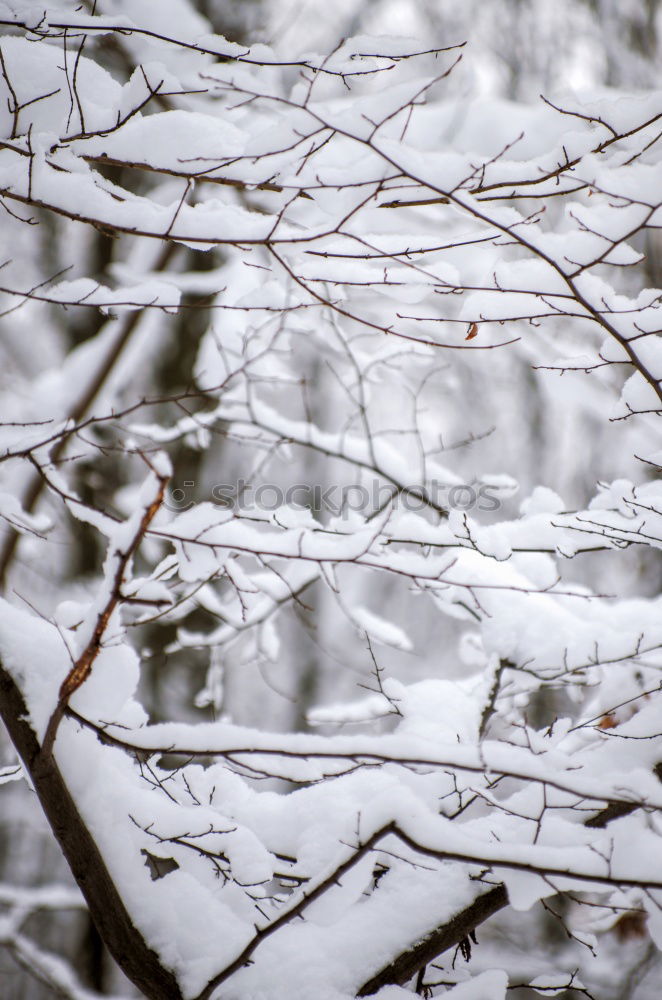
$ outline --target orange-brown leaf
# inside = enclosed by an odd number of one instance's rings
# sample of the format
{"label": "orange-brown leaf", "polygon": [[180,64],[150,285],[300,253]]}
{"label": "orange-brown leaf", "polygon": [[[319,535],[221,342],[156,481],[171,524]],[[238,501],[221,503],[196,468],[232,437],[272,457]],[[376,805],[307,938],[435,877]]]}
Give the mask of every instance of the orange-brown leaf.
{"label": "orange-brown leaf", "polygon": [[631,939],[641,938],[647,936],[647,914],[635,911],[624,914],[615,924],[612,929],[621,942]]}

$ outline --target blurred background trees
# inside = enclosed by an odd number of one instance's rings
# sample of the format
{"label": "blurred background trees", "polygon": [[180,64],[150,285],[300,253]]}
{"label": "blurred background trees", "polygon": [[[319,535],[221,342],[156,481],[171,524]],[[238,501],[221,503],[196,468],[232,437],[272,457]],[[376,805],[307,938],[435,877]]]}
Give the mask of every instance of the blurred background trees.
{"label": "blurred background trees", "polygon": [[[483,101],[486,129],[507,100],[523,106],[537,104],[541,93],[559,103],[568,92],[643,91],[659,83],[662,8],[656,0],[409,0],[339,0],[334,5],[290,0],[165,0],[158,4],[120,0],[96,8],[163,25],[188,20],[242,44],[266,41],[282,56],[333,49],[339,39],[360,34],[420,37],[440,46],[467,41],[460,66],[433,94],[448,101],[447,132],[437,139],[462,150],[466,108]],[[10,399],[31,393],[37,377],[50,387],[59,377],[64,398],[75,383],[75,372],[65,364],[73,348],[116,346],[124,361],[107,372],[117,398],[168,398],[200,389],[219,338],[241,337],[243,314],[214,311],[214,296],[237,263],[225,249],[145,248],[132,241],[43,213],[35,227],[3,215],[3,256],[20,260],[22,285],[30,290],[61,273],[88,274],[105,284],[132,267],[177,275],[185,306],[177,313],[125,313],[117,321],[89,308],[61,308],[35,300],[18,310],[8,298],[0,316],[0,391]],[[581,399],[554,374],[531,370],[541,357],[522,343],[508,353],[493,353],[489,383],[472,356],[457,352],[414,390],[417,372],[409,372],[408,384],[370,405],[371,433],[389,440],[391,407],[410,408],[427,433],[440,426],[440,458],[462,482],[475,483],[485,469],[511,472],[525,497],[535,485],[553,485],[570,507],[580,509],[594,493],[595,482],[627,475],[633,440],[628,423],[608,426],[614,385],[591,384]],[[173,705],[188,702],[192,719],[224,715],[236,723],[282,730],[305,729],[310,708],[350,696],[358,684],[373,684],[373,649],[358,640],[350,610],[343,618],[327,590],[302,580],[302,591],[281,614],[277,638],[269,626],[221,631],[212,642],[200,639],[216,609],[190,605],[168,628],[141,626],[140,641],[149,668],[142,696],[153,719],[166,718]],[[311,347],[302,328],[295,356],[283,358],[282,385],[273,387],[274,404],[293,421],[308,415],[324,430],[349,425],[367,410],[349,373],[357,362],[339,330],[330,328],[325,352]],[[8,589],[46,607],[87,593],[104,556],[93,531],[74,521],[59,530],[48,565],[33,560],[29,540],[16,549],[10,519],[5,519],[1,568]],[[0,844],[0,905],[11,907],[11,885],[68,884],[68,876],[33,799],[22,782],[2,787]],[[464,641],[465,664],[456,654],[465,625],[439,620],[415,602],[395,608],[389,581],[379,593],[355,593],[355,600],[402,624],[414,619],[420,635],[429,637],[414,657],[397,645],[379,650],[380,668],[409,682],[428,676],[460,676],[473,655],[470,635]],[[60,910],[45,898],[36,900],[28,928],[44,947],[70,959],[93,991],[133,995],[106,955],[90,921],[68,896]],[[206,432],[183,434],[171,446],[175,487],[192,499],[203,499],[218,482],[233,484],[245,475],[250,438],[216,429],[208,447]],[[356,472],[341,461],[323,460],[303,444],[290,443],[287,457],[275,438],[273,453],[251,453],[252,474],[283,485],[356,486]],[[617,573],[620,593],[648,596],[659,592],[660,566],[646,550],[623,561],[604,557],[599,566],[572,564],[572,577],[607,591]],[[125,515],[136,501],[123,464],[113,460],[111,433],[102,468],[93,461],[77,466],[75,486],[83,501]],[[656,987],[646,987],[648,944],[634,927],[621,929],[627,961],[603,983],[604,1000],[653,997]],[[41,984],[30,957],[0,947],[0,992],[6,1000],[45,1000],[53,989]],[[96,56],[122,84],[128,79],[135,39],[100,41]],[[517,946],[553,949],[563,936],[553,918],[530,924],[530,938]],[[660,234],[643,245],[649,285],[661,284]],[[49,511],[38,476],[23,483],[24,510]],[[143,41],[142,60],[167,61],[168,53]],[[502,512],[517,511],[518,497],[501,483]],[[158,97],[162,111],[187,105],[187,97]],[[514,934],[505,918],[494,940],[494,947]],[[108,165],[105,176],[122,185],[124,169]],[[99,399],[109,390],[100,365]],[[542,350],[552,363],[556,344],[548,342]],[[134,171],[131,188],[140,191],[140,176]],[[7,764],[14,760],[9,745],[3,744]],[[543,702],[538,707],[542,719],[552,709]],[[150,419],[157,424],[161,409],[154,406]],[[239,195],[258,204],[259,193]]]}

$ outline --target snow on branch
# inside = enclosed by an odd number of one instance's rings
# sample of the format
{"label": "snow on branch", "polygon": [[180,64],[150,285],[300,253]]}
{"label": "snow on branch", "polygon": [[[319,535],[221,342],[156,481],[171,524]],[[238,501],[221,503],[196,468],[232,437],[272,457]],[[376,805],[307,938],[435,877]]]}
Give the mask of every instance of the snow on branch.
{"label": "snow on branch", "polygon": [[[636,936],[661,944],[662,604],[653,563],[662,544],[660,293],[651,263],[662,216],[659,94],[547,98],[533,107],[494,101],[484,110],[449,95],[463,47],[359,36],[318,55],[230,42],[182,0],[165,24],[143,12],[10,4],[0,20],[0,201],[11,243],[0,264],[0,320],[15,354],[1,388],[0,517],[6,529],[0,551],[0,713],[21,762],[0,768],[1,794],[19,794],[18,777],[28,777],[110,953],[145,997],[202,1000],[423,995],[471,982],[463,996],[501,998],[509,987],[588,993],[569,958],[633,920]],[[92,998],[67,964],[25,934],[27,914],[81,903],[75,891],[0,887],[0,940],[19,964],[69,1000]],[[536,952],[529,977],[475,929],[500,914],[533,928],[540,904],[561,917],[569,945],[557,969]]]}

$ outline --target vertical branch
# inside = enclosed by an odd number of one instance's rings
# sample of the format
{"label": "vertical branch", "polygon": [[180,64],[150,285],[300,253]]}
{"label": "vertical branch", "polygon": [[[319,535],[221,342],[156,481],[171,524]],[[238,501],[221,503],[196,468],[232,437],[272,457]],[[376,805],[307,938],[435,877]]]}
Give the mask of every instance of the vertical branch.
{"label": "vertical branch", "polygon": [[99,612],[89,641],[67,675],[61,686],[57,704],[47,726],[42,749],[43,754],[47,757],[51,755],[58,727],[70,698],[89,676],[94,662],[102,647],[103,639],[112,615],[123,599],[122,590],[128,565],[141,542],[151,522],[162,504],[168,476],[153,469],[158,485],[155,497],[144,510],[141,518],[133,536],[125,548],[113,554],[114,566],[107,574],[110,579],[109,593],[105,603]]}

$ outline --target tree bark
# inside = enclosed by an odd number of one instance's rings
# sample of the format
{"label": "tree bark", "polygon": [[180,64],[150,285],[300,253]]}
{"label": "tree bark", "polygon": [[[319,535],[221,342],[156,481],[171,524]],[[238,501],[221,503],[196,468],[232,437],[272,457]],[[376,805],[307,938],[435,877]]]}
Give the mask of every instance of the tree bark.
{"label": "tree bark", "polygon": [[509,903],[505,885],[499,884],[477,898],[467,907],[447,922],[433,931],[400,955],[364,984],[357,993],[358,998],[372,995],[386,985],[404,985],[424,966],[450,948],[458,945],[480,924]]}
{"label": "tree bark", "polygon": [[96,843],[81,816],[52,754],[45,754],[27,720],[27,708],[22,695],[12,678],[0,663],[0,715],[32,781],[44,812],[89,908],[91,916],[105,944],[124,973],[149,1000],[182,1000],[182,994],[173,973],[165,968],[133,923],[115,886]]}

